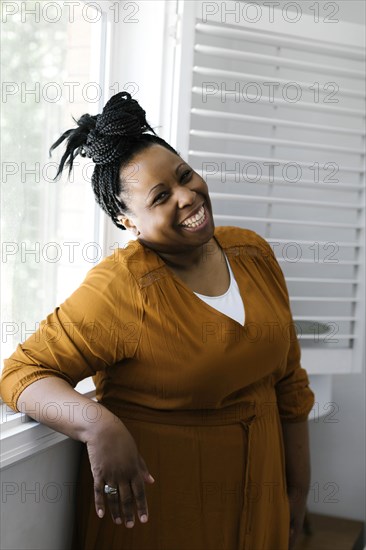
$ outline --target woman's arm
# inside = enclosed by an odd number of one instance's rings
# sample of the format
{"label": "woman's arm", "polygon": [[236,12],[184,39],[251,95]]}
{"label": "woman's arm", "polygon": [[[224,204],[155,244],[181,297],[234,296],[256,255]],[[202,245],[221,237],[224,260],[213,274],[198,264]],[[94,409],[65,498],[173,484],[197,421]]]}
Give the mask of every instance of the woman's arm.
{"label": "woman's arm", "polygon": [[139,453],[134,440],[124,424],[104,406],[81,395],[73,389],[79,381],[111,368],[134,355],[137,348],[142,324],[143,306],[138,284],[127,268],[123,250],[120,254],[107,257],[89,271],[81,285],[61,304],[42,321],[37,331],[20,344],[9,358],[4,360],[4,368],[1,374],[1,395],[5,403],[14,410],[19,410],[54,429],[86,444],[94,481],[95,502],[97,514],[103,518],[105,507],[104,484],[118,488],[118,494],[105,497],[115,523],[121,523],[122,510],[126,523],[134,518],[133,504],[135,499],[140,518],[148,513],[145,495],[145,482],[153,483],[146,465]]}
{"label": "woman's arm", "polygon": [[74,387],[82,380],[110,368],[133,356],[137,348],[142,325],[143,309],[141,294],[137,284],[123,262],[123,253],[119,256],[107,257],[89,271],[81,285],[62,303],[41,322],[38,329],[19,345],[9,358],[4,359],[4,368],[1,374],[1,398],[11,409],[16,410],[19,396],[30,384],[47,377],[57,377]]}
{"label": "woman's arm", "polygon": [[106,408],[98,403],[82,395],[75,390],[64,380],[55,376],[47,376],[33,383],[24,389],[17,400],[17,406],[19,410],[45,425],[74,439],[87,443],[93,432],[99,429],[101,425],[122,422]]}
{"label": "woman's arm", "polygon": [[122,523],[121,509],[127,526],[132,527],[126,523],[134,520],[133,498],[135,498],[140,521],[147,522],[148,514],[144,482],[154,482],[143,459],[139,453],[133,438],[121,420],[102,405],[78,393],[64,380],[54,376],[48,376],[31,384],[24,389],[17,400],[18,409],[40,422],[70,437],[86,444],[94,480],[95,503],[97,516],[103,517],[105,512],[104,487],[106,483],[119,489],[118,495],[107,497],[108,505],[114,521],[118,524]]}
{"label": "woman's arm", "polygon": [[309,445],[308,420],[300,422],[294,422],[290,423],[282,422],[282,431],[283,435],[285,452],[286,472],[287,490],[289,499],[291,519],[290,522],[290,531],[289,550],[293,548],[296,540],[302,530],[306,507],[306,502],[311,480],[310,452]]}

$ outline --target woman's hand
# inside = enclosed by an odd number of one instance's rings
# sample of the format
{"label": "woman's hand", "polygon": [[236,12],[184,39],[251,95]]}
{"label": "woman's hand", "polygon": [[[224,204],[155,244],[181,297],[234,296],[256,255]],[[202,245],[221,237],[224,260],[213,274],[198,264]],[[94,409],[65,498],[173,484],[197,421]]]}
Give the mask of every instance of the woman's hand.
{"label": "woman's hand", "polygon": [[[49,376],[34,382],[24,389],[18,398],[17,403],[18,410],[26,413],[36,420],[74,439],[86,443],[94,481],[95,503],[98,516],[103,518],[105,511],[105,496],[114,522],[118,524],[122,522],[122,513],[126,523],[134,520],[133,500],[136,500],[139,517],[142,522],[147,521],[148,511],[145,494],[145,482],[154,483],[154,479],[150,475],[143,459],[140,455],[134,440],[127,428],[120,419],[100,403],[96,402],[74,390],[68,382],[55,376]],[[84,416],[85,407],[91,406],[96,409],[98,421],[91,422]],[[56,403],[62,413],[51,419],[47,413],[49,403]],[[105,483],[118,489],[117,495],[105,495],[104,490]],[[146,514],[146,521],[141,517]]]}
{"label": "woman's hand", "polygon": [[290,514],[290,527],[289,550],[293,550],[296,540],[301,532],[303,525],[305,515],[307,495],[309,490],[311,477],[310,462],[309,435],[308,420],[298,422],[282,422],[282,429],[284,441],[285,455],[287,493],[289,502]]}
{"label": "woman's hand", "polygon": [[288,497],[290,512],[290,527],[289,546],[288,550],[294,550],[296,541],[298,537],[302,532],[306,509],[306,495],[304,491],[297,491],[296,489],[288,490]]}
{"label": "woman's hand", "polygon": [[[150,483],[154,482],[143,459],[139,453],[134,440],[129,431],[118,418],[114,417],[114,421],[104,424],[93,431],[86,441],[94,482],[94,491],[96,512],[101,519],[105,513],[105,497],[113,520],[117,524],[121,524],[124,517],[126,527],[133,527],[135,520],[133,502],[135,498],[140,521],[144,523],[148,521],[148,508],[146,500],[144,482]],[[105,483],[118,490],[117,495],[105,495],[104,490]]]}

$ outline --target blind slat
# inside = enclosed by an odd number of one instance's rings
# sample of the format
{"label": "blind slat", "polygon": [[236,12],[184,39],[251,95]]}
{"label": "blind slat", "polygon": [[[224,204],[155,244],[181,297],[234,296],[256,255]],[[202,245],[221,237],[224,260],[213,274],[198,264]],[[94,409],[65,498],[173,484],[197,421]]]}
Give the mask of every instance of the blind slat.
{"label": "blind slat", "polygon": [[282,224],[293,225],[310,226],[329,227],[355,229],[362,228],[361,223],[345,223],[329,221],[326,222],[318,220],[301,220],[295,219],[281,218],[277,218],[253,216],[246,216],[226,215],[214,214],[215,218],[220,220],[241,221],[248,221],[263,222],[271,224]]}
{"label": "blind slat", "polygon": [[[230,79],[239,79],[242,81],[268,83],[269,78],[268,75],[252,74],[243,72],[214,69],[209,67],[195,66],[192,71],[197,74],[214,77],[220,77]],[[351,96],[349,97],[365,98],[365,93],[361,91],[342,87],[337,90],[337,94]],[[307,90],[314,86],[314,82],[307,82],[296,80],[296,85],[303,90]],[[287,85],[289,81],[276,75],[273,78],[275,83]],[[329,90],[319,88],[319,93],[328,94]]]}
{"label": "blind slat", "polygon": [[[261,93],[259,96],[254,94],[246,93],[245,98],[246,102],[271,104],[274,106],[281,106],[286,108],[318,111],[337,114],[354,116],[358,118],[363,118],[365,115],[363,109],[343,108],[338,106],[336,107],[328,104],[316,103],[312,103],[304,101],[299,101],[289,102],[284,99],[275,97],[272,98]],[[229,87],[226,94],[221,90],[214,90],[215,97],[220,99],[221,104],[226,102],[228,97],[230,101],[234,101],[234,93]],[[192,93],[202,96],[203,94],[202,88],[193,85],[192,89]],[[240,92],[235,94],[240,97]],[[207,96],[210,94],[206,91]],[[212,93],[210,97],[214,97]]]}
{"label": "blind slat", "polygon": [[195,52],[217,57],[220,56],[231,59],[238,59],[277,66],[286,67],[304,70],[326,74],[330,73],[335,76],[344,76],[364,80],[364,75],[363,71],[359,71],[311,62],[305,62],[301,60],[257,53],[247,52],[231,49],[218,47],[208,46],[201,44],[195,44]]}
{"label": "blind slat", "polygon": [[[209,177],[210,180],[219,180],[223,183],[243,183],[260,184],[264,183],[270,185],[275,185],[276,187],[283,186],[299,186],[302,188],[307,188],[316,190],[317,188],[326,189],[334,191],[362,191],[363,187],[362,184],[356,184],[348,183],[344,184],[336,182],[337,183],[331,183],[323,181],[315,182],[301,178],[297,181],[288,181],[284,178],[280,178],[275,176],[267,177],[263,175],[259,177],[255,174],[247,173],[245,178],[241,179],[232,174],[228,174],[220,170],[218,170],[213,173],[205,174],[205,177]],[[205,173],[202,168],[197,167],[194,169],[198,172]]]}
{"label": "blind slat", "polygon": [[[314,166],[314,162],[296,161],[288,159],[282,159],[270,157],[259,157],[225,153],[221,153],[210,151],[189,150],[189,155],[194,156],[201,156],[205,158],[215,158],[220,157],[230,159],[240,159],[253,162],[272,164],[277,163],[281,165],[285,165],[295,163],[299,166],[310,168]],[[363,174],[365,171],[363,166],[359,168],[347,165],[338,165],[337,168],[340,172],[346,171],[356,173]],[[319,163],[319,169],[327,169],[329,164],[328,162],[324,163]]]}
{"label": "blind slat", "polygon": [[[210,196],[215,199],[222,200],[228,199],[258,202],[269,204],[273,203],[294,205],[298,205],[298,199],[292,199],[284,197],[273,197],[231,193],[211,192]],[[337,202],[330,201],[324,202],[317,200],[308,200],[302,199],[301,204],[302,206],[321,207],[331,207],[345,209],[358,209],[365,210],[365,205],[357,203]]]}
{"label": "blind slat", "polygon": [[230,133],[205,131],[192,128],[190,131],[190,135],[202,138],[249,142],[253,143],[270,144],[277,146],[283,146],[295,148],[318,149],[335,152],[349,153],[355,155],[361,155],[364,153],[364,149],[358,149],[354,147],[353,148],[330,145],[326,143],[312,142],[308,142],[293,140],[288,140],[271,137],[259,137],[252,135],[242,135]]}
{"label": "blind slat", "polygon": [[191,108],[191,113],[196,116],[214,118],[222,118],[229,120],[251,122],[273,126],[279,126],[318,131],[330,132],[361,136],[365,136],[366,134],[362,129],[355,129],[343,127],[307,123],[299,121],[294,122],[294,121],[276,118],[255,116],[237,113],[233,113],[226,111],[216,111],[208,109]]}
{"label": "blind slat", "polygon": [[340,56],[349,59],[357,59],[363,61],[365,58],[365,51],[361,48],[341,46],[337,44],[328,44],[319,40],[315,41],[303,40],[299,38],[290,38],[282,35],[270,34],[253,30],[226,28],[222,25],[216,26],[206,23],[197,22],[195,27],[198,32],[211,35],[217,37],[226,37],[230,39],[248,40],[251,42],[256,42],[260,44],[269,44],[279,46],[285,46],[317,53],[325,53],[332,56]]}

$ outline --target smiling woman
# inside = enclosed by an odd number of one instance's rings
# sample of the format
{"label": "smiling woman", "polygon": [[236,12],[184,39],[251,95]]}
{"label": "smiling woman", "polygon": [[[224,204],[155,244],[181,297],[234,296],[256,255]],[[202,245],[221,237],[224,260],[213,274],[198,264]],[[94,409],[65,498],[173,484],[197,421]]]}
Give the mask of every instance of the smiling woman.
{"label": "smiling woman", "polygon": [[[213,225],[212,208],[207,185],[203,179],[184,162],[179,158],[178,154],[158,145],[155,145],[134,156],[133,163],[133,180],[129,174],[130,166],[121,171],[121,178],[128,183],[130,199],[129,204],[129,217],[122,215],[117,216],[123,225],[139,237],[139,241],[158,253],[170,267],[189,271],[196,266],[200,266],[202,249],[198,248],[199,244],[203,245],[212,237]],[[165,183],[153,184],[158,179],[163,179]]]}
{"label": "smiling woman", "polygon": [[[82,115],[75,128],[64,133],[52,148],[68,140],[58,173],[68,164],[71,171],[76,154],[89,156],[96,164],[91,181],[97,202],[118,226],[130,230],[138,238],[91,268],[83,282],[5,362],[1,391],[5,402],[15,410],[22,410],[42,423],[51,424],[43,410],[50,400],[58,404],[61,414],[51,427],[84,443],[80,466],[73,548],[79,550],[254,550],[292,549],[302,525],[310,479],[307,417],[315,402],[306,372],[300,365],[300,349],[293,323],[285,280],[271,248],[261,236],[251,230],[229,226],[215,227],[207,184],[147,123],[144,110],[126,91],[112,97],[99,116]],[[94,376],[97,403],[81,396],[73,389],[80,380]],[[222,298],[221,307],[204,299],[209,297]],[[245,302],[245,324],[240,323]],[[135,505],[139,520],[135,523]]]}

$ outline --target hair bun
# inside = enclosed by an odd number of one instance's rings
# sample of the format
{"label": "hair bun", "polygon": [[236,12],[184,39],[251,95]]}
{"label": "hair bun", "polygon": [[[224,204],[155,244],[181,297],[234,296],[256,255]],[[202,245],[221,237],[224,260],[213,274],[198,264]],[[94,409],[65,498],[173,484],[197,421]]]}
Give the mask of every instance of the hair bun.
{"label": "hair bun", "polygon": [[106,165],[117,161],[129,147],[133,141],[138,140],[146,130],[150,131],[156,135],[155,131],[151,127],[146,120],[146,113],[136,100],[132,99],[130,92],[123,91],[116,94],[107,102],[101,114],[96,115],[84,114],[77,120],[73,119],[77,123],[77,127],[66,131],[61,136],[50,148],[50,153],[65,140],[67,141],[66,150],[61,159],[56,178],[61,174],[65,164],[69,166],[69,172],[71,172],[75,156],[79,154],[84,157],[89,157],[98,165]]}
{"label": "hair bun", "polygon": [[138,139],[146,130],[150,130],[155,133],[146,120],[146,113],[136,100],[132,99],[131,95],[127,92],[119,92],[110,99],[106,104],[101,114],[96,116],[96,121],[95,128],[90,130],[87,137],[86,143],[83,149],[85,154],[92,159],[97,164],[107,164],[112,162],[118,158],[123,150],[127,148],[130,141],[134,139]]}
{"label": "hair bun", "polygon": [[120,92],[112,97],[106,104],[101,115],[97,118],[96,130],[104,135],[112,136],[117,135],[122,136],[139,137],[146,129],[150,128],[146,120],[146,113],[136,100],[132,99],[130,93],[126,92]]}

